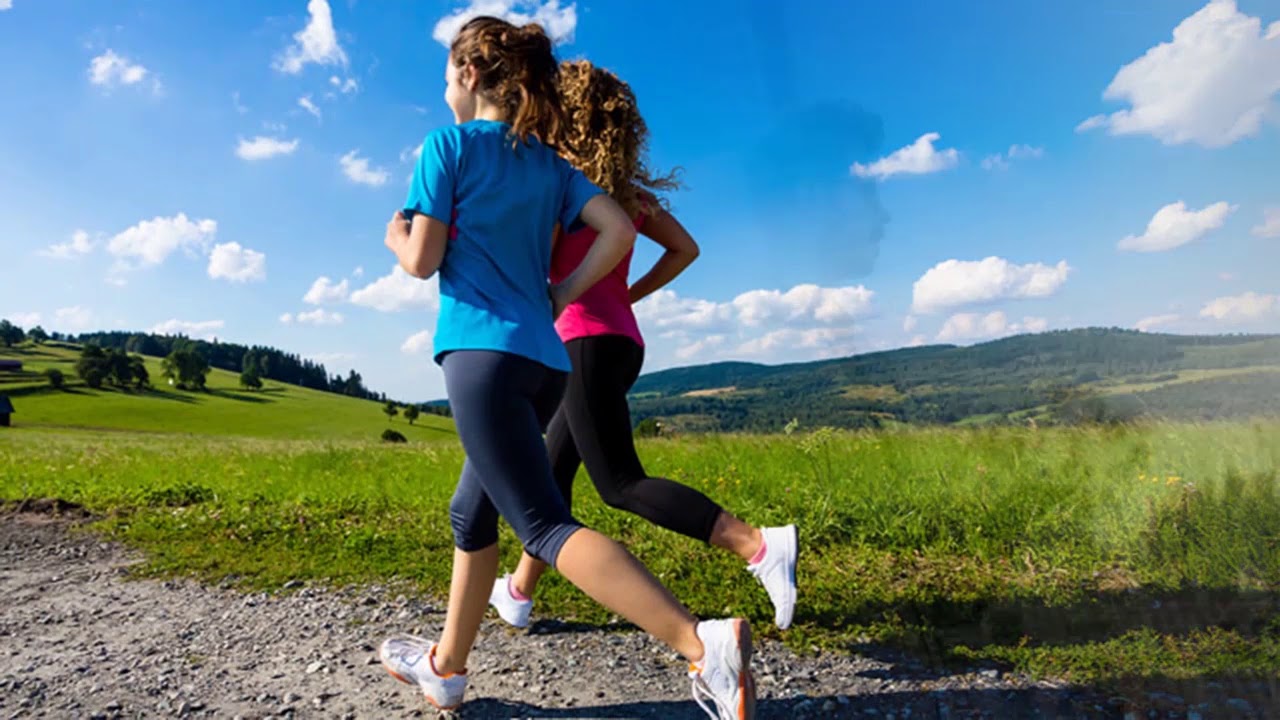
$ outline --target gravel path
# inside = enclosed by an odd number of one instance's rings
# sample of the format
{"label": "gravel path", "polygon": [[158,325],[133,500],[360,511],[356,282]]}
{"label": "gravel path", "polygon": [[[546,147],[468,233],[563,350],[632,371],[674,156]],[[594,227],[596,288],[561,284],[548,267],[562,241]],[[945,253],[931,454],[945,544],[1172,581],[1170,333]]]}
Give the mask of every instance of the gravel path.
{"label": "gravel path", "polygon": [[[417,692],[388,678],[374,657],[374,646],[388,633],[408,630],[432,637],[444,620],[441,608],[376,587],[333,592],[306,588],[278,595],[244,593],[187,582],[130,581],[123,578],[136,556],[46,515],[6,514],[0,522],[0,717],[312,717],[369,718],[434,716]],[[671,652],[636,632],[611,632],[543,622],[527,634],[487,622],[471,660],[473,680],[461,718],[704,718],[690,698],[682,664]],[[800,658],[775,643],[764,642],[756,655],[760,718],[874,718],[882,720],[937,718],[1127,717],[1123,709],[1085,691],[986,670],[938,674],[889,652],[877,657],[828,655]],[[1197,717],[1180,710],[1159,717]]]}

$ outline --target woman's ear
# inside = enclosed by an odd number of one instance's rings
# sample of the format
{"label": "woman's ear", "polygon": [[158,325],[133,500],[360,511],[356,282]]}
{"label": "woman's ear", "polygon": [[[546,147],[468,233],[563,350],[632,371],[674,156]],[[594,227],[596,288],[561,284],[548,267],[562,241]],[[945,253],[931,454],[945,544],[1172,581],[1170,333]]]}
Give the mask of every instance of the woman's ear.
{"label": "woman's ear", "polygon": [[468,63],[459,68],[459,80],[462,85],[468,92],[475,93],[478,83],[478,74],[475,68],[472,64]]}

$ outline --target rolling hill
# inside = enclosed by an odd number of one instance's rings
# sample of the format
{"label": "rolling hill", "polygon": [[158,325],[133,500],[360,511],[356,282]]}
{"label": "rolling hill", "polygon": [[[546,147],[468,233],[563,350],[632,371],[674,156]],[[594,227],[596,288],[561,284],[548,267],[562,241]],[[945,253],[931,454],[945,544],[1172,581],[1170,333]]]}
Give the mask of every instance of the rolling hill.
{"label": "rolling hill", "polygon": [[1129,419],[1144,416],[1193,420],[1280,415],[1280,335],[1179,336],[1114,329],[1092,328],[1011,337],[968,347],[938,345],[866,354],[834,360],[773,366],[735,362],[671,369],[642,376],[633,388],[632,409],[636,420],[656,416],[675,428],[691,431],[777,431],[794,418],[807,426],[873,427],[896,423],[959,424],[1013,422]]}
{"label": "rolling hill", "polygon": [[[15,405],[14,426],[140,431],[253,437],[258,438],[333,440],[342,439],[376,440],[383,430],[391,426],[412,441],[455,437],[451,420],[424,412],[412,426],[400,416],[389,422],[378,402],[270,381],[259,392],[240,389],[238,374],[216,369],[209,371],[206,392],[186,392],[169,387],[164,381],[160,358],[144,356],[153,387],[147,390],[91,389],[78,380],[74,370],[79,348],[63,342],[0,348],[0,358],[22,360],[22,373],[0,372],[0,394],[8,394]],[[68,380],[65,389],[52,389],[42,374],[47,368],[60,368]]]}

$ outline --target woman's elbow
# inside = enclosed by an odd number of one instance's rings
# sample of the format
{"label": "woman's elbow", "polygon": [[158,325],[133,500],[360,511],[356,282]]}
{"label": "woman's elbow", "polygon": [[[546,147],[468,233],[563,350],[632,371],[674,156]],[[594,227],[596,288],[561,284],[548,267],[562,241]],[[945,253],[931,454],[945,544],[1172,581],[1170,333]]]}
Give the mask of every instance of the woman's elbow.
{"label": "woman's elbow", "polygon": [[438,270],[438,263],[432,263],[425,257],[420,257],[409,260],[411,262],[402,263],[402,268],[410,275],[418,279],[425,280],[431,277]]}

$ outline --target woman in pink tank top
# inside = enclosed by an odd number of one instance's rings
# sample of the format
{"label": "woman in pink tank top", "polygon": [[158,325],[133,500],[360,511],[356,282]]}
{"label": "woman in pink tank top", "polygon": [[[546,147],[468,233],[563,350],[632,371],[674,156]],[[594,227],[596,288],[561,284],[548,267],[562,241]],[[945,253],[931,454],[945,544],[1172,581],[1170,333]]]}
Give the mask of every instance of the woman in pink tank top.
{"label": "woman in pink tank top", "polygon": [[[664,478],[648,475],[634,448],[627,394],[641,372],[645,346],[631,305],[673,281],[699,254],[693,238],[665,208],[659,194],[678,186],[673,176],[654,177],[644,163],[647,129],[630,87],[612,73],[581,60],[562,63],[560,85],[569,122],[563,147],[575,148],[564,156],[633,216],[638,232],[665,247],[665,253],[646,274],[629,284],[631,252],[606,276],[561,312],[555,325],[571,357],[572,369],[562,403],[547,431],[547,446],[556,480],[570,507],[573,479],[583,464],[603,500],[610,506],[639,515],[652,523],[738,554],[766,590],[774,606],[776,624],[785,630],[791,623],[796,595],[795,569],[799,542],[794,525],[760,528],[745,523],[696,490]],[[497,579],[490,600],[506,622],[522,627],[528,623],[534,590],[546,566],[526,552],[514,574]],[[597,234],[590,227],[564,227],[553,247],[551,282],[558,282],[580,265]]]}

